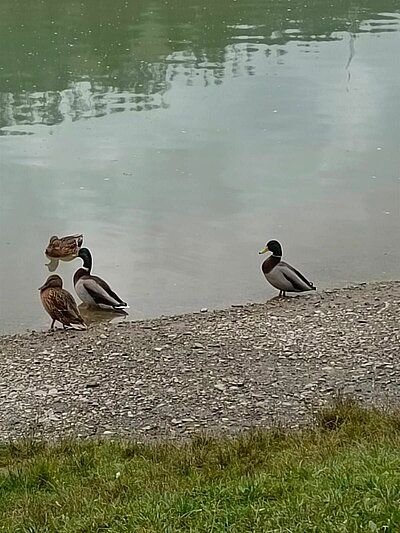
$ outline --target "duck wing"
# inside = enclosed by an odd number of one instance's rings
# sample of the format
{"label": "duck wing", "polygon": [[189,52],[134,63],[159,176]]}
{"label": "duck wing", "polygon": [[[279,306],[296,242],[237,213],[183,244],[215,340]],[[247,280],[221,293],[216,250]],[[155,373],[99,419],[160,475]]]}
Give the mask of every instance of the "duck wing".
{"label": "duck wing", "polygon": [[71,321],[75,321],[83,323],[83,319],[78,310],[75,300],[71,294],[63,288],[60,292],[60,297],[61,295],[65,308],[65,313],[70,317]]}
{"label": "duck wing", "polygon": [[41,296],[44,307],[52,318],[59,321],[64,325],[75,324],[80,324],[84,325],[84,322],[77,308],[75,300],[69,292],[63,289],[47,289]]}
{"label": "duck wing", "polygon": [[61,244],[60,248],[62,248],[65,253],[77,254],[78,253],[78,249],[82,246],[83,242],[83,235],[79,234],[75,234],[77,235],[73,235],[67,236],[61,239]]}
{"label": "duck wing", "polygon": [[295,292],[299,292],[311,290],[315,290],[316,288],[313,283],[308,280],[296,269],[290,265],[284,262],[280,262],[277,268],[281,271],[282,274],[286,279],[292,286],[291,290]]}
{"label": "duck wing", "polygon": [[82,239],[83,242],[83,235],[84,234],[75,234],[71,235],[65,236],[59,239],[61,241],[65,241],[65,242],[73,240],[73,241],[80,240]]}
{"label": "duck wing", "polygon": [[60,312],[63,316],[66,324],[70,323],[73,324],[80,324],[85,325],[85,323],[79,312],[75,301],[73,296],[69,292],[64,289],[61,289],[58,294],[60,304]]}
{"label": "duck wing", "polygon": [[123,306],[126,307],[127,305],[110,287],[103,279],[97,276],[87,276],[82,279],[83,287],[98,305],[102,304],[114,307],[119,307]]}

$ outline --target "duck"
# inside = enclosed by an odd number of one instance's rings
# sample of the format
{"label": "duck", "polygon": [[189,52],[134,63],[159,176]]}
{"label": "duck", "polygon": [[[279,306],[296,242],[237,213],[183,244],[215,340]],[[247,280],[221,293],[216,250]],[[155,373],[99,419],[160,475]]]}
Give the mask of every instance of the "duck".
{"label": "duck", "polygon": [[54,236],[50,237],[49,243],[44,253],[50,258],[57,258],[76,257],[83,243],[83,234],[76,234],[59,238],[58,236]]}
{"label": "duck", "polygon": [[67,290],[63,289],[63,279],[58,275],[54,274],[49,276],[43,285],[39,287],[40,293],[40,297],[43,307],[52,319],[50,331],[54,331],[54,326],[56,321],[60,322],[63,326],[64,330],[68,326],[72,328],[74,324],[80,327],[79,329],[88,329],[81,315],[78,310],[77,305],[74,298]]}
{"label": "duck", "polygon": [[91,274],[92,264],[92,256],[89,248],[80,248],[78,255],[83,261],[83,266],[76,271],[73,278],[73,282],[76,293],[82,301],[90,307],[94,307],[111,308],[115,310],[119,310],[129,308],[128,304],[121,299],[110,287],[106,281],[99,277]]}
{"label": "duck", "polygon": [[282,248],[280,243],[276,240],[270,240],[260,252],[259,250],[259,254],[263,254],[269,251],[273,253],[262,263],[261,269],[267,281],[274,287],[279,290],[279,297],[285,297],[287,292],[301,292],[315,290],[317,290],[313,283],[309,281],[296,269],[287,263],[282,261]]}

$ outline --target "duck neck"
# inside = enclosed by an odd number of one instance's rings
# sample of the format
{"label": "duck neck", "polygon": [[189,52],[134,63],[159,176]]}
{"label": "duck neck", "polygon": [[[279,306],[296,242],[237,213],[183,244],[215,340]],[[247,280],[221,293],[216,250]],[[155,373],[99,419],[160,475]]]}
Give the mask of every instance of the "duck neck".
{"label": "duck neck", "polygon": [[90,275],[92,266],[92,260],[91,256],[85,256],[83,259],[83,265],[76,271],[74,275],[73,280],[74,285],[76,284],[79,279],[83,276],[88,275]]}
{"label": "duck neck", "polygon": [[87,274],[89,274],[91,273],[92,265],[92,259],[90,255],[86,256],[85,256],[83,260],[83,264],[81,268],[85,270]]}
{"label": "duck neck", "polygon": [[73,284],[75,285],[81,277],[82,277],[88,274],[89,273],[87,269],[82,267],[81,267],[74,273],[73,280]]}
{"label": "duck neck", "polygon": [[274,254],[270,256],[263,262],[262,267],[262,271],[266,274],[270,272],[281,260],[281,256],[275,255]]}

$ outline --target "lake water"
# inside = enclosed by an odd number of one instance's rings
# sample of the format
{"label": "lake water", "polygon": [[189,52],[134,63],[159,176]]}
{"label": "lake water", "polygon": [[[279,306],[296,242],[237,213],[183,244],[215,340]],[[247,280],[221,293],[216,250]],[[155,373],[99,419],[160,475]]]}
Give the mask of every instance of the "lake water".
{"label": "lake water", "polygon": [[[56,2],[52,0],[2,0],[0,10],[0,333],[47,328],[51,322],[41,307],[37,290],[48,274],[44,252],[49,236],[82,232],[94,258],[94,273],[103,276],[130,306],[131,319],[265,300],[277,293],[262,278],[258,251],[271,237],[282,241],[285,258],[321,288],[339,286],[349,282],[400,278],[400,67],[400,5],[398,0],[332,1],[282,0],[100,0]],[[80,259],[58,266],[66,288],[73,292],[71,279]]]}

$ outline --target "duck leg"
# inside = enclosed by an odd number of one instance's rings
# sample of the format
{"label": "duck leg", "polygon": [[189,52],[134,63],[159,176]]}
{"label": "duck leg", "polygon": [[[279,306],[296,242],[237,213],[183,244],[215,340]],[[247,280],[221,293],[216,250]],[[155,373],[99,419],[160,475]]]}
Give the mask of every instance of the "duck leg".
{"label": "duck leg", "polygon": [[278,298],[279,297],[281,297],[283,292],[284,291],[280,290]]}
{"label": "duck leg", "polygon": [[54,320],[53,318],[53,320],[50,327],[50,331],[54,331],[55,318]]}

